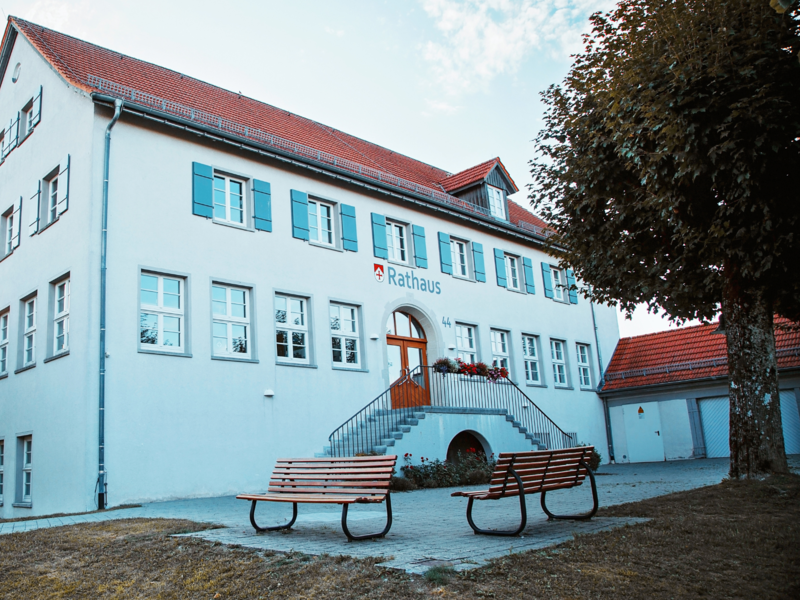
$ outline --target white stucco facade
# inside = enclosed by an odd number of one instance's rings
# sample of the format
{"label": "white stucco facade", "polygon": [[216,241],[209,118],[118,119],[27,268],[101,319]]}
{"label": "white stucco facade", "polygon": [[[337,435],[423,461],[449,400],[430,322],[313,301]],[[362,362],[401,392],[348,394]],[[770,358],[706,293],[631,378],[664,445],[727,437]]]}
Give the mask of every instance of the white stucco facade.
{"label": "white stucco facade", "polygon": [[[563,431],[576,432],[579,440],[607,448],[604,406],[593,388],[618,339],[615,310],[580,299],[574,304],[545,297],[541,263],[554,263],[537,240],[501,226],[491,226],[339,178],[176,128],[125,111],[112,131],[109,183],[105,420],[108,505],[227,494],[262,488],[279,456],[312,456],[326,445],[330,432],[390,386],[385,323],[399,309],[417,318],[427,337],[426,362],[457,355],[456,324],[470,325],[475,333],[477,360],[492,363],[491,330],[506,332],[511,378]],[[0,91],[0,118],[7,119],[43,88],[41,122],[0,166],[0,213],[23,197],[19,245],[0,261],[0,316],[8,315],[8,368],[0,380],[0,436],[4,449],[2,518],[94,509],[97,496],[98,438],[100,257],[104,132],[114,112],[65,82],[21,35],[12,49]],[[462,430],[473,430],[488,440],[493,452],[531,448],[503,416],[432,415],[396,445],[396,450],[445,459],[448,441]],[[181,351],[154,351],[141,342],[142,272],[181,281]],[[355,211],[358,251],[344,251],[339,213],[334,214],[334,245],[326,247],[293,237],[291,190]],[[245,182],[245,226],[234,226],[193,215],[193,162]],[[247,291],[248,359],[213,356],[212,288],[215,284]],[[374,257],[371,213],[425,230],[428,268],[396,264]],[[29,236],[32,205],[25,203],[35,182],[43,180],[69,154],[69,208],[52,224]],[[308,364],[282,364],[276,350],[276,294],[305,300]],[[442,273],[437,233],[483,244],[487,282]],[[341,368],[331,361],[330,303],[342,303],[357,309],[359,368]],[[511,291],[496,282],[494,248],[532,261],[536,293]],[[55,286],[69,277],[69,351],[53,358]],[[254,179],[270,184],[272,232],[252,228]],[[37,298],[35,362],[23,365],[25,300]],[[541,383],[527,386],[522,351],[522,335],[536,338]],[[566,383],[554,386],[549,340],[563,342]],[[30,499],[23,502],[21,456],[28,435],[33,440]],[[575,344],[588,346],[591,385],[581,387]],[[434,283],[434,293],[398,285],[414,277]],[[372,271],[380,263],[388,275],[379,283]],[[685,442],[675,441],[674,454],[685,454]],[[11,81],[16,63],[22,66],[17,83]]]}

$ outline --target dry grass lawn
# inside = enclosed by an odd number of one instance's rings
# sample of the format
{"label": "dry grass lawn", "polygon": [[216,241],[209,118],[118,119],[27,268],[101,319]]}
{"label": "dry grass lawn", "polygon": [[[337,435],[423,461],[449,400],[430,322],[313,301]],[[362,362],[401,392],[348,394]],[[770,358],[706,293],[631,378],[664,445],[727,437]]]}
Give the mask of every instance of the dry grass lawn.
{"label": "dry grass lawn", "polygon": [[605,516],[650,516],[651,522],[581,537],[554,549],[508,556],[483,568],[456,574],[442,568],[423,578],[374,566],[380,559],[357,560],[351,558],[263,552],[219,545],[191,538],[174,538],[171,534],[205,529],[206,525],[176,520],[126,520],[66,527],[0,536],[0,597],[48,599],[173,598],[229,599],[284,598],[392,598],[457,597],[466,599],[503,598],[600,598],[657,600],[671,598],[800,598],[800,477],[792,476],[753,482],[733,482],[601,510]]}

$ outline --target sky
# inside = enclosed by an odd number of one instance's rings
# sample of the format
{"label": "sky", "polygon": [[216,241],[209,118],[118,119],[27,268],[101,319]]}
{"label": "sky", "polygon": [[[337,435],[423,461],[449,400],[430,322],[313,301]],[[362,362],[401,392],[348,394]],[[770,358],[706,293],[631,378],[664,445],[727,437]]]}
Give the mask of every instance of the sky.
{"label": "sky", "polygon": [[[589,14],[614,6],[610,0],[296,0],[292,1],[128,0],[0,0],[3,17],[13,15],[144,60],[149,61],[329,125],[454,173],[499,155],[521,191],[511,198],[528,207],[526,186],[530,181],[528,162],[534,155],[533,140],[542,125],[543,106],[538,93],[565,77],[572,62],[570,56],[582,48],[581,35],[589,30]],[[632,321],[620,317],[620,334],[626,336],[667,329],[669,322],[642,309],[635,311]]]}

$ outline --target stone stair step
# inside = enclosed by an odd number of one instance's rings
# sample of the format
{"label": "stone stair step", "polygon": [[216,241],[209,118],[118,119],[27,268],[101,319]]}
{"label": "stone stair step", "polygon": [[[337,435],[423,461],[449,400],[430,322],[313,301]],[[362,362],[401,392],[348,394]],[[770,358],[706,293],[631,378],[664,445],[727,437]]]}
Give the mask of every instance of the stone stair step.
{"label": "stone stair step", "polygon": [[382,440],[382,444],[385,446],[394,446],[396,441],[396,439],[392,438],[386,438]]}
{"label": "stone stair step", "polygon": [[386,454],[387,450],[387,446],[383,445],[385,446],[373,446],[373,451],[378,454],[382,455]]}

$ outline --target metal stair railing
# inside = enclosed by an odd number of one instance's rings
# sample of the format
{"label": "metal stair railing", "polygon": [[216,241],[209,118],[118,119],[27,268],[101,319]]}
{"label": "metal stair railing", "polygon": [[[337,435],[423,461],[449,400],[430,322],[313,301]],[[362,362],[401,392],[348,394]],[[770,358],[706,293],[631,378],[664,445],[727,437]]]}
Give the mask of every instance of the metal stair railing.
{"label": "metal stair railing", "polygon": [[385,391],[333,431],[329,437],[329,451],[332,456],[350,456],[378,452],[424,418],[426,407],[452,409],[487,410],[496,414],[505,414],[507,419],[533,442],[548,449],[561,449],[577,446],[577,439],[560,428],[515,384],[508,379],[492,382],[483,377],[437,372],[431,367],[420,366],[408,372]]}

